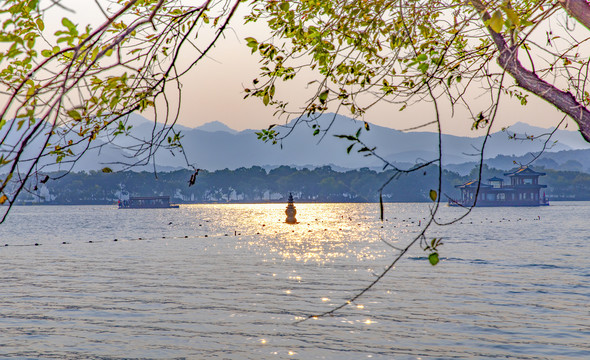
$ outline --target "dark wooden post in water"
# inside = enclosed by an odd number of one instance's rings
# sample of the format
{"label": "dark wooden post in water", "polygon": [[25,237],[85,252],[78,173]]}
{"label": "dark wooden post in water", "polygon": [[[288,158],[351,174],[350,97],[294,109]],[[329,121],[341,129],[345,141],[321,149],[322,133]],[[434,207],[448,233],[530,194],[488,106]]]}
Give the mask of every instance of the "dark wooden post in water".
{"label": "dark wooden post in water", "polygon": [[296,224],[297,222],[296,218],[295,217],[297,211],[293,203],[293,198],[291,193],[290,192],[288,200],[288,204],[285,212],[287,216],[286,221],[286,223],[291,224]]}

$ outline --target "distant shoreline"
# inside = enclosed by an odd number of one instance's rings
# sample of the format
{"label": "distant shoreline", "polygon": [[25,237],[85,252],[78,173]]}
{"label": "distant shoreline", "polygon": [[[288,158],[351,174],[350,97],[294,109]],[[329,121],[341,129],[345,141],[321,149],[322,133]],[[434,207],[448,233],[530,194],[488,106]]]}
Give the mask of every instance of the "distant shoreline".
{"label": "distant shoreline", "polygon": [[[267,200],[263,201],[237,201],[223,202],[219,201],[199,202],[176,202],[172,201],[171,203],[177,205],[226,205],[243,204],[247,205],[268,204],[287,204],[287,202],[283,200]],[[14,206],[22,207],[33,206],[113,206],[117,206],[117,202],[103,202],[90,202],[68,203],[52,203],[48,202],[42,203],[38,203],[14,204]],[[295,205],[300,204],[379,204],[379,201],[308,201],[310,200],[300,201],[295,200]],[[384,203],[391,204],[429,203],[432,201],[384,201]],[[559,202],[582,202],[590,200],[563,199],[550,199],[550,203]],[[446,201],[440,203],[446,206]],[[511,208],[515,206],[507,206]]]}

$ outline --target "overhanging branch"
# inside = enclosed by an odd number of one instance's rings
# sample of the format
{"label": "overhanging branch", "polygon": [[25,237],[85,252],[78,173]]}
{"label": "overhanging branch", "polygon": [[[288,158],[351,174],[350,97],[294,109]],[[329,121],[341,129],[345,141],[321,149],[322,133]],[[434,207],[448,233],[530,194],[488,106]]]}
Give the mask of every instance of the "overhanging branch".
{"label": "overhanging branch", "polygon": [[[518,59],[518,45],[514,46],[509,46],[502,35],[494,30],[489,26],[486,27],[499,52],[498,63],[501,67],[516,80],[517,85],[540,97],[568,115],[578,124],[581,134],[587,142],[590,142],[590,111],[582,104],[569,92],[561,90],[542,79],[532,71],[525,68]],[[567,3],[561,6],[569,6],[568,12],[573,11],[572,9],[576,9],[576,11],[589,10],[590,6],[585,0],[560,0],[559,3]],[[490,16],[486,6],[479,0],[471,0],[470,2],[480,14],[484,23],[489,24]],[[590,11],[582,16],[588,19],[588,24],[590,24]]]}
{"label": "overhanging branch", "polygon": [[590,30],[590,3],[586,0],[558,0],[558,3],[567,11],[569,15],[576,19],[576,20]]}

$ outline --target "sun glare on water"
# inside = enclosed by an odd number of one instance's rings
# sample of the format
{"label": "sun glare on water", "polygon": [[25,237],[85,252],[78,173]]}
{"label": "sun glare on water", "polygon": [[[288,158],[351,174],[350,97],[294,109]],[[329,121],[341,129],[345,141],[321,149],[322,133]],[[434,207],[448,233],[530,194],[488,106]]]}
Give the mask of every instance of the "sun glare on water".
{"label": "sun glare on water", "polygon": [[[397,233],[383,227],[395,226],[395,223],[382,223],[377,213],[369,215],[358,211],[354,205],[335,207],[330,204],[301,204],[295,203],[297,210],[297,224],[289,224],[285,222],[286,218],[285,213],[286,204],[252,204],[234,205],[232,210],[240,212],[240,216],[234,216],[227,220],[227,226],[235,229],[231,235],[247,237],[249,247],[266,247],[269,256],[302,262],[315,262],[320,263],[333,262],[338,259],[356,258],[360,260],[371,260],[390,253],[390,250],[382,246],[367,246],[367,241],[382,244],[381,239],[386,236],[388,242],[397,242]],[[296,282],[302,280],[295,277]]]}

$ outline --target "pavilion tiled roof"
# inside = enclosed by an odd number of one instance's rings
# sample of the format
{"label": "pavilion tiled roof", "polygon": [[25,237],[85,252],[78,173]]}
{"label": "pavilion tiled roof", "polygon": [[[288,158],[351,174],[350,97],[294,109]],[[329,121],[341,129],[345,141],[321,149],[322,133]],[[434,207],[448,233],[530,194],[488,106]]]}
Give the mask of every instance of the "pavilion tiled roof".
{"label": "pavilion tiled roof", "polygon": [[[479,181],[475,180],[471,180],[463,184],[454,186],[457,188],[465,188],[469,187],[474,188],[478,186]],[[488,188],[486,187],[491,187],[491,185],[482,183],[479,187],[483,187]]]}
{"label": "pavilion tiled roof", "polygon": [[510,177],[513,176],[532,176],[530,175],[543,176],[547,174],[545,173],[533,171],[531,167],[527,166],[521,166],[520,168],[512,172],[507,173],[503,174]]}

